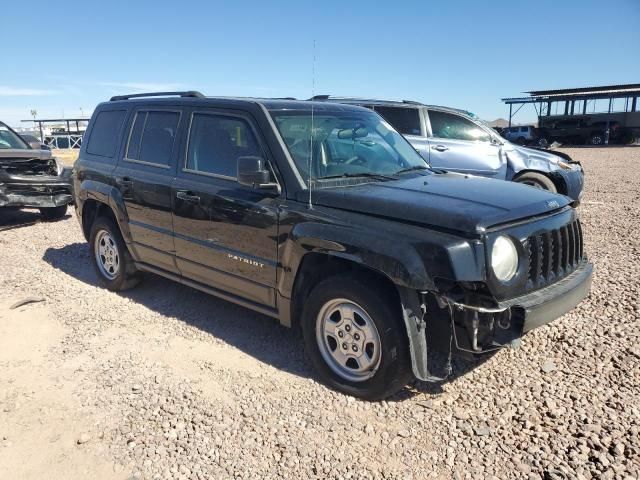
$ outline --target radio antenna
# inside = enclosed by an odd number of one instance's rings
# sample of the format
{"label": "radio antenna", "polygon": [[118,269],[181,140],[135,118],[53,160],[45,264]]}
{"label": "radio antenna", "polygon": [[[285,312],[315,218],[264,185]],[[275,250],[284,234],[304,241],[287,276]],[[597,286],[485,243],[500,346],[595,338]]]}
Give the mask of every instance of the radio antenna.
{"label": "radio antenna", "polygon": [[310,150],[308,170],[308,208],[313,210],[312,201],[312,176],[313,154],[314,151],[313,146],[314,122],[315,80],[315,69],[316,55],[315,53],[316,41],[314,38],[313,43],[313,50],[312,73],[312,83],[311,114],[310,137]]}

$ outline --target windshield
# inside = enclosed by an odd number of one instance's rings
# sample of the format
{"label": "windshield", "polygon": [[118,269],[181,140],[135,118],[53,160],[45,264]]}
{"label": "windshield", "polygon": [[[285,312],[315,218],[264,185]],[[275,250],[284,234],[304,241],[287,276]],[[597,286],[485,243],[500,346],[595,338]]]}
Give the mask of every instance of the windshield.
{"label": "windshield", "polygon": [[402,171],[413,168],[428,168],[428,164],[402,136],[398,133],[380,116],[372,112],[356,112],[352,111],[334,112],[320,112],[313,117],[313,140],[310,135],[311,127],[311,113],[307,111],[298,113],[288,111],[271,113],[301,176],[305,179],[319,180],[344,176],[373,176],[394,175]]}
{"label": "windshield", "polygon": [[9,128],[6,124],[0,123],[0,149],[31,149],[20,137]]}

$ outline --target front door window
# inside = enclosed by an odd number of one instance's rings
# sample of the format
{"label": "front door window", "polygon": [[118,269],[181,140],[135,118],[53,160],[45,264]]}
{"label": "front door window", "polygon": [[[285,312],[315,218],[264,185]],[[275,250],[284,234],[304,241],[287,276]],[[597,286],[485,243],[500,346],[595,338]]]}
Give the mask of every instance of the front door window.
{"label": "front door window", "polygon": [[486,142],[490,142],[490,135],[483,129],[473,122],[458,115],[439,111],[431,110],[429,113],[433,137],[445,139]]}

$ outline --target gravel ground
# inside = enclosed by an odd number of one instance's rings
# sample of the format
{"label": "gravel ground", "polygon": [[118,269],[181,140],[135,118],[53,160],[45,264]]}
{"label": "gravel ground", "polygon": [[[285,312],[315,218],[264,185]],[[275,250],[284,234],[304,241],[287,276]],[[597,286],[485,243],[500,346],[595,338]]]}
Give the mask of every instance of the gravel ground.
{"label": "gravel ground", "polygon": [[[589,179],[581,211],[587,251],[596,268],[591,297],[568,315],[526,336],[519,350],[503,350],[476,368],[457,370],[453,379],[440,385],[418,383],[390,400],[372,404],[338,394],[317,383],[303,354],[300,337],[269,319],[150,274],[138,289],[118,295],[97,287],[87,247],[74,217],[55,223],[40,223],[32,212],[0,213],[0,390],[0,478],[141,478],[183,479],[236,478],[529,478],[533,479],[640,478],[640,186],[640,148],[576,149],[566,151],[584,164]],[[9,310],[7,306],[27,296],[42,297],[46,301]]]}

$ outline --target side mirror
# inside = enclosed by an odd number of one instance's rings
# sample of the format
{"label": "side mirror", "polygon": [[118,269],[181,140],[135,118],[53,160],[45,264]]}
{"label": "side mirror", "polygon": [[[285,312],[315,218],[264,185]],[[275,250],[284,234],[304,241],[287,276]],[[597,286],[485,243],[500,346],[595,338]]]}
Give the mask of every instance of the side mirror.
{"label": "side mirror", "polygon": [[264,160],[260,157],[254,156],[244,156],[238,158],[237,169],[237,180],[240,184],[254,188],[261,189],[273,189],[281,192],[278,184],[271,181],[271,174],[270,169],[266,168]]}

